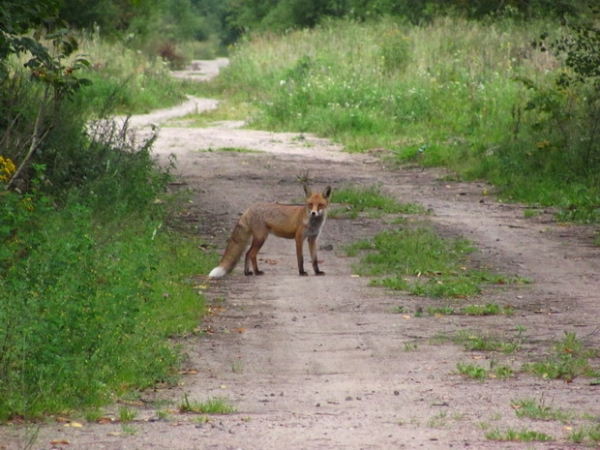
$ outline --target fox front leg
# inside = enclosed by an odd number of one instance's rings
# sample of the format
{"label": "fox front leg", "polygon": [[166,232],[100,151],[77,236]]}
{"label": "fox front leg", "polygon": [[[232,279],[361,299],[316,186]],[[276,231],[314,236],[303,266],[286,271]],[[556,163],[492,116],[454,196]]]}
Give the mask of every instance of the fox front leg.
{"label": "fox front leg", "polygon": [[325,272],[321,271],[318,266],[317,249],[317,242],[316,244],[317,238],[315,237],[310,237],[308,238],[308,242],[311,258],[311,260],[313,268],[315,275],[325,275]]}
{"label": "fox front leg", "polygon": [[303,246],[303,241],[304,241],[303,237],[299,232],[296,236],[296,247],[297,259],[299,274],[301,276],[306,276],[308,275],[306,271],[304,269]]}

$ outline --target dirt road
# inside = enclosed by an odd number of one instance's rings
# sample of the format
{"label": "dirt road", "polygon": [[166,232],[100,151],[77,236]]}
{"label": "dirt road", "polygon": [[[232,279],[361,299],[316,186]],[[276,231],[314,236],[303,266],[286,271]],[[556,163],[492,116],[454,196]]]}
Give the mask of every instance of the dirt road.
{"label": "dirt road", "polygon": [[[384,192],[404,202],[418,202],[432,210],[428,218],[444,233],[463,236],[479,245],[476,263],[496,268],[501,273],[529,278],[533,283],[488,290],[470,303],[510,305],[516,310],[512,316],[415,316],[416,312],[441,301],[395,294],[367,286],[368,279],[354,276],[352,266],[356,261],[345,256],[343,246],[395,226],[382,219],[327,220],[319,243],[334,249],[319,251],[325,277],[298,277],[293,242],[271,237],[259,255],[264,277],[245,277],[239,269],[223,280],[210,282],[207,292],[215,314],[201,325],[211,333],[184,340],[189,371],[178,388],[144,394],[136,420],[128,424],[87,424],[76,427],[53,424],[42,427],[33,449],[61,448],[65,449],[258,450],[511,448],[561,449],[580,448],[566,437],[577,428],[596,424],[600,415],[600,389],[587,378],[577,378],[571,383],[540,378],[518,372],[522,364],[540,359],[567,332],[575,332],[584,345],[599,348],[598,291],[600,251],[592,245],[594,229],[556,224],[549,213],[525,220],[522,206],[501,204],[482,192],[490,186],[443,181],[439,170],[404,169],[388,170],[373,155],[348,155],[338,146],[309,135],[283,134],[240,129],[238,123],[222,123],[203,129],[188,128],[181,121],[167,122],[172,113],[136,119],[138,123],[163,122],[155,150],[160,157],[177,154],[177,171],[194,198],[186,215],[205,239],[221,251],[240,212],[256,201],[294,202],[302,199],[302,190],[295,177],[309,169],[315,189],[330,184],[334,190],[343,187],[381,185]],[[440,336],[453,336],[460,330],[509,340],[521,337],[522,350],[509,355],[467,351]],[[186,394],[190,400],[227,399],[238,412],[198,421],[198,416],[178,414],[175,409]],[[537,420],[518,417],[511,401],[530,398],[548,408],[568,412],[567,420]],[[509,366],[518,374],[507,379],[471,380],[457,373],[457,363],[475,364],[487,369],[500,363]],[[531,430],[553,436],[551,442],[502,442],[486,439],[486,433],[497,429],[501,434],[508,430]],[[28,434],[24,427],[2,430],[0,449],[24,448]],[[215,151],[222,148],[246,148],[255,152]],[[403,314],[392,312],[403,306]]]}

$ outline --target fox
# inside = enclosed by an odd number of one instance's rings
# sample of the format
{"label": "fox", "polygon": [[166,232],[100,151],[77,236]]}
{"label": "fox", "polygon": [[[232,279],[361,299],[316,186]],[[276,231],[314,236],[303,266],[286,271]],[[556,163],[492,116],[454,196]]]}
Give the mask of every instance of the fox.
{"label": "fox", "polygon": [[322,275],[326,274],[319,269],[317,257],[317,240],[326,219],[327,211],[332,191],[331,186],[327,186],[322,192],[314,192],[305,184],[304,191],[306,196],[305,205],[290,205],[275,203],[262,203],[254,205],[245,210],[234,228],[223,255],[218,265],[209,274],[209,278],[220,278],[230,273],[239,261],[251,238],[251,245],[245,256],[244,271],[245,276],[256,275],[264,275],[264,272],[259,270],[257,262],[257,255],[271,233],[278,237],[289,239],[295,239],[297,260],[299,275],[304,276],[308,275],[304,268],[303,248],[304,240],[307,240],[312,264],[315,275]]}

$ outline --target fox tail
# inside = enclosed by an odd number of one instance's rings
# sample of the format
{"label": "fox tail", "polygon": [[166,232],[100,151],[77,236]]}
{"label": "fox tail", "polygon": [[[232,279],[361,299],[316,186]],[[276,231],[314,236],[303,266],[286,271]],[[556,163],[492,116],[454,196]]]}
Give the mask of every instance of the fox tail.
{"label": "fox tail", "polygon": [[209,278],[219,278],[223,277],[232,271],[241,257],[242,254],[247,246],[251,236],[251,231],[245,222],[243,216],[236,225],[229,240],[225,251],[217,267],[216,267],[208,274]]}

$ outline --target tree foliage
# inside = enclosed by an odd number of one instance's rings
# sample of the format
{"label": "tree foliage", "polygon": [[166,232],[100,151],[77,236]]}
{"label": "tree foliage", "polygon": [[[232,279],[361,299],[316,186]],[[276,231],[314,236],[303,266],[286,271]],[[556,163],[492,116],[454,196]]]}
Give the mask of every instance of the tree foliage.
{"label": "tree foliage", "polygon": [[259,30],[280,31],[297,28],[313,27],[325,18],[345,17],[360,20],[364,20],[384,16],[397,17],[415,24],[427,22],[436,16],[446,14],[457,14],[473,19],[481,19],[506,14],[524,18],[549,16],[562,18],[584,14],[593,0],[563,0],[559,1],[549,0],[432,0],[423,1],[419,0],[248,0],[228,0],[227,7],[225,29],[232,36],[239,35],[242,30]]}

